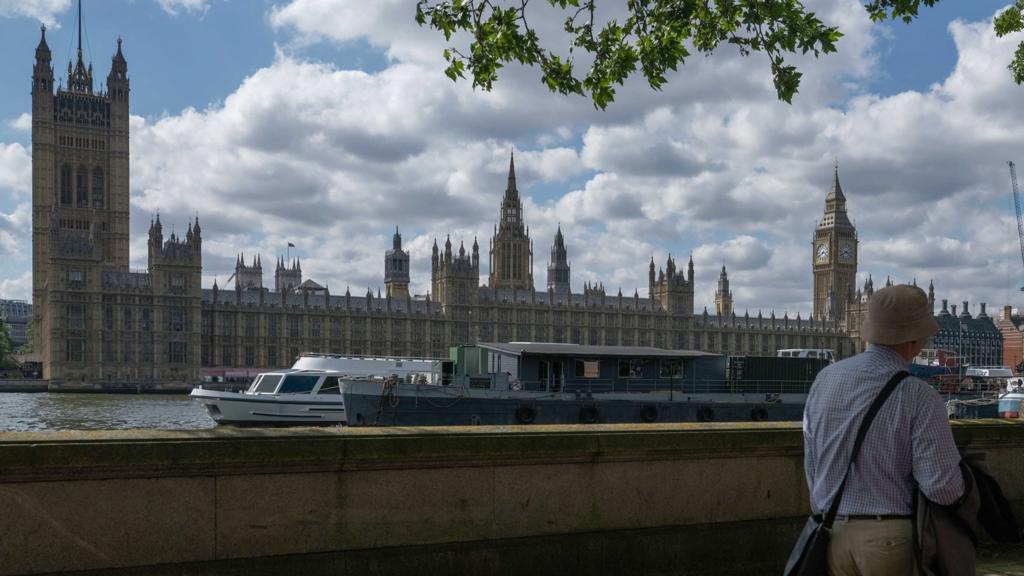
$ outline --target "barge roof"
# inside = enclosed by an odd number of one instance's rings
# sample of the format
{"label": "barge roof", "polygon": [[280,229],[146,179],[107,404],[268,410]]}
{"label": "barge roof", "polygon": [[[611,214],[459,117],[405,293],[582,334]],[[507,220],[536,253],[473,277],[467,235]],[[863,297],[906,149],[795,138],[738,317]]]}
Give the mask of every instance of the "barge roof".
{"label": "barge roof", "polygon": [[689,350],[672,350],[653,347],[639,346],[612,346],[557,343],[544,343],[522,342],[503,343],[481,342],[476,346],[504,353],[519,356],[526,354],[531,354],[555,356],[576,356],[621,357],[636,358],[640,357],[655,358],[691,358],[720,355],[706,352]]}

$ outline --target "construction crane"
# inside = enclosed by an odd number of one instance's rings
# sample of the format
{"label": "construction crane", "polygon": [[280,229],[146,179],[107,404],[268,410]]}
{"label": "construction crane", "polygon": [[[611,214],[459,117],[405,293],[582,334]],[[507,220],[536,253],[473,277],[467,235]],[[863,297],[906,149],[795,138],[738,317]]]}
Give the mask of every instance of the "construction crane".
{"label": "construction crane", "polygon": [[[1021,251],[1022,265],[1024,265],[1024,216],[1022,213],[1020,195],[1018,188],[1014,161],[1008,161],[1011,179],[1012,191],[1016,215],[1016,222]],[[1021,287],[1021,291],[1024,291],[1024,287]]]}

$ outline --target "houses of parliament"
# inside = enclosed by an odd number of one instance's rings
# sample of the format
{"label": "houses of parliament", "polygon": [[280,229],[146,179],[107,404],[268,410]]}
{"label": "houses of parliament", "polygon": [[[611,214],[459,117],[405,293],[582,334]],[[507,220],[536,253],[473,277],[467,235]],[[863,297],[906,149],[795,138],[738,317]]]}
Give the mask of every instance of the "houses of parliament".
{"label": "houses of parliament", "polygon": [[[338,294],[304,276],[300,260],[269,259],[265,275],[261,255],[237,259],[233,285],[201,287],[203,233],[197,216],[183,235],[166,234],[158,216],[149,224],[147,269],[129,270],[129,81],[127,64],[119,39],[103,91],[95,88],[92,66],[83,62],[81,48],[63,80],[56,82],[44,28],[36,52],[32,79],[33,337],[47,380],[79,382],[194,382],[203,370],[284,367],[303,351],[358,355],[447,356],[449,346],[480,341],[528,341],[692,349],[736,355],[773,355],[781,348],[832,348],[842,357],[859,351],[859,322],[872,285],[855,291],[858,240],[836,172],[808,252],[815,285],[813,318],[736,313],[726,268],[718,270],[714,311],[696,312],[693,289],[700,278],[692,260],[638,263],[638,276],[647,273],[647,295],[608,293],[602,283],[585,283],[582,292],[573,292],[566,240],[560,227],[551,242],[545,284],[539,288],[533,275],[535,255],[516,181],[514,157],[510,161],[496,229],[484,256],[476,239],[469,247],[446,240],[432,248],[430,292],[422,297],[410,294],[410,258],[397,228],[390,248],[383,252],[384,293]],[[487,257],[487,278],[481,278],[481,257]]]}

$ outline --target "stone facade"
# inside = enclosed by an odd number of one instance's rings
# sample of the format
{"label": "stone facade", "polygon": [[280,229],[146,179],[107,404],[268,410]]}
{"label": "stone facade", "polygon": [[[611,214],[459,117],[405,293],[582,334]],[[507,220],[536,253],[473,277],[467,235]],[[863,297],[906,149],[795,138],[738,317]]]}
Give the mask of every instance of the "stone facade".
{"label": "stone facade", "polygon": [[1013,313],[1011,306],[1004,306],[996,325],[1003,338],[1003,355],[1002,364],[1018,372],[1024,360],[1024,323],[1024,317]]}
{"label": "stone facade", "polygon": [[532,242],[522,217],[522,207],[515,181],[514,164],[510,164],[508,183],[501,205],[501,223],[491,244],[492,271],[486,285],[481,285],[480,250],[476,238],[469,249],[446,238],[442,249],[435,240],[431,255],[431,291],[426,297],[412,297],[408,291],[408,254],[401,249],[401,235],[396,231],[392,247],[383,257],[387,294],[331,294],[328,288],[306,289],[297,260],[287,270],[289,281],[276,286],[300,286],[272,291],[248,285],[262,286],[262,279],[236,284],[232,289],[203,290],[201,364],[208,369],[285,367],[302,351],[365,355],[446,356],[450,346],[481,341],[529,341],[608,345],[645,345],[743,355],[774,355],[779,348],[834,348],[840,357],[854,354],[861,346],[841,331],[839,321],[735,312],[727,274],[720,275],[717,314],[694,314],[695,270],[691,257],[684,273],[670,255],[661,269],[649,262],[649,296],[608,294],[602,283],[586,283],[581,293],[570,292],[568,256],[561,227],[554,238],[548,270],[547,290],[537,292],[532,283]]}
{"label": "stone facade", "polygon": [[[92,69],[81,58],[68,67],[67,88],[56,84],[44,32],[37,48],[33,80],[33,314],[35,351],[41,355],[45,378],[60,382],[170,382],[199,380],[200,367],[281,367],[303,351],[377,355],[445,356],[450,346],[481,341],[538,341],[696,349],[729,354],[773,355],[778,348],[834,348],[840,357],[854,353],[859,347],[836,320],[735,313],[727,278],[720,284],[715,315],[694,312],[695,270],[691,257],[684,272],[670,255],[661,269],[649,262],[647,296],[606,293],[603,283],[586,283],[581,293],[571,292],[568,254],[560,226],[552,247],[546,291],[536,291],[533,276],[533,247],[516,183],[514,159],[510,159],[508,179],[489,252],[490,274],[481,286],[480,246],[475,238],[471,249],[445,241],[443,252],[435,242],[431,256],[430,294],[414,298],[409,292],[409,258],[397,229],[383,266],[387,294],[331,294],[329,289],[303,277],[300,259],[275,261],[273,288],[264,282],[261,256],[237,258],[233,289],[201,289],[202,232],[197,218],[182,236],[165,232],[159,216],[150,222],[147,270],[130,271],[128,248],[129,176],[129,77],[119,40],[104,92],[94,91]],[[837,182],[825,205],[835,213],[845,210]],[[837,231],[829,241],[848,239]]]}
{"label": "stone facade", "polygon": [[76,64],[69,63],[65,88],[56,83],[43,27],[32,76],[33,344],[42,361],[44,377],[53,381],[104,382],[193,381],[198,378],[201,250],[201,230],[197,219],[182,238],[172,233],[165,242],[159,216],[151,225],[149,237],[149,263],[147,271],[129,270],[129,77],[119,38],[104,92],[94,90],[92,66],[83,62],[80,38]]}

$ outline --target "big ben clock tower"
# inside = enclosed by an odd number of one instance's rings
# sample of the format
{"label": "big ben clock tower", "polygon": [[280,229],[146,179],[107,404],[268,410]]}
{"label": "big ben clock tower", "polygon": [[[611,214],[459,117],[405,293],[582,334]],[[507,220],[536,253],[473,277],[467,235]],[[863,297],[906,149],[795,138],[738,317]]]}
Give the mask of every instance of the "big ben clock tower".
{"label": "big ben clock tower", "polygon": [[838,166],[836,165],[832,187],[826,198],[824,215],[814,233],[812,244],[812,264],[814,280],[814,290],[813,315],[815,319],[844,321],[846,309],[853,296],[857,269],[857,233],[847,214],[845,198],[838,177]]}

